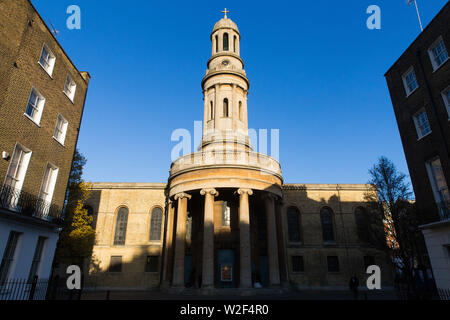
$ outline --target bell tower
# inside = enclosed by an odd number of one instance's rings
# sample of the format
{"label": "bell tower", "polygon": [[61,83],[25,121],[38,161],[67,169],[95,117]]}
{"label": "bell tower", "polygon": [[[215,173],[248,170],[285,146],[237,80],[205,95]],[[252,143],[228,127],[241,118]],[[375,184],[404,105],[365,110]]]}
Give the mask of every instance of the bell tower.
{"label": "bell tower", "polygon": [[208,61],[206,74],[202,81],[202,86],[204,97],[204,129],[201,149],[205,150],[214,149],[251,149],[248,136],[247,100],[249,84],[244,68],[244,63],[240,56],[240,34],[237,26],[226,14],[230,12],[225,9],[223,18],[216,23],[211,33],[212,55]]}

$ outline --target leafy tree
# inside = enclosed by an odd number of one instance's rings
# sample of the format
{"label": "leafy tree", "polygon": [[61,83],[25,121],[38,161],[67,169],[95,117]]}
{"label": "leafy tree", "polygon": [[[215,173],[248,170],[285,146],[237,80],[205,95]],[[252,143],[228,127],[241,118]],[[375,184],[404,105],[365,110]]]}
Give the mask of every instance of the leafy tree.
{"label": "leafy tree", "polygon": [[375,188],[376,192],[370,190],[365,194],[365,198],[372,213],[371,220],[372,237],[379,246],[385,249],[389,252],[393,262],[397,269],[401,271],[403,278],[407,285],[409,291],[415,291],[414,275],[413,270],[414,267],[422,264],[419,244],[422,240],[422,236],[418,226],[417,211],[412,200],[412,193],[406,175],[398,171],[394,164],[384,156],[379,158],[378,163],[373,166],[369,171],[370,178],[369,183]]}
{"label": "leafy tree", "polygon": [[90,196],[90,186],[82,180],[83,167],[86,163],[86,158],[76,149],[74,156],[70,173],[65,205],[65,223],[62,231],[60,235],[55,256],[55,262],[66,264],[77,264],[82,268],[84,259],[90,256],[92,252],[93,243],[95,239],[95,232],[92,226],[93,217],[89,215],[88,211],[85,206],[85,202]]}

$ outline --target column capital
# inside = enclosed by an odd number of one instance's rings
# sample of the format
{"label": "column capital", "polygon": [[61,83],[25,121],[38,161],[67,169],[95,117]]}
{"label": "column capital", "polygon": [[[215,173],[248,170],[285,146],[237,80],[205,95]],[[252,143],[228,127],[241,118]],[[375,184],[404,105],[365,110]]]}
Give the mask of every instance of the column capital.
{"label": "column capital", "polygon": [[210,194],[214,196],[218,196],[219,194],[219,193],[216,189],[212,188],[205,188],[200,191],[200,194],[203,195]]}
{"label": "column capital", "polygon": [[253,195],[253,190],[251,189],[241,188],[237,190],[237,193],[240,195],[244,195],[242,194],[247,193],[249,195]]}
{"label": "column capital", "polygon": [[186,193],[182,192],[177,194],[174,197],[175,200],[181,199],[185,198],[190,199],[192,198],[192,196]]}

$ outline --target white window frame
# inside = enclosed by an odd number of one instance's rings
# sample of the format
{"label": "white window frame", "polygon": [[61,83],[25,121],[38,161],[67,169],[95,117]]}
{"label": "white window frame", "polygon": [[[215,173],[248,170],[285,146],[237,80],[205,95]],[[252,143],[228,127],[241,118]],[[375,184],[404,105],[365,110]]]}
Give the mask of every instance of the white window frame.
{"label": "white window frame", "polygon": [[75,82],[70,75],[67,75],[66,78],[66,82],[65,82],[63,91],[66,96],[72,101],[70,102],[74,102],[74,99],[77,86]]}
{"label": "white window frame", "polygon": [[49,162],[47,162],[44,173],[39,194],[39,199],[44,201],[50,204],[52,200],[58,175],[59,169],[59,168]]}
{"label": "white window frame", "polygon": [[[419,140],[428,135],[432,132],[428,117],[427,113],[425,108],[423,108],[421,109],[413,115],[413,119],[415,126],[418,138],[418,140]],[[419,123],[419,116],[424,113],[425,114],[427,122],[429,128],[429,132],[424,133],[422,132],[423,124]]]}
{"label": "white window frame", "polygon": [[[5,281],[14,273],[19,255],[21,247],[22,233],[14,230],[10,230],[7,242],[4,250],[2,254],[2,259],[0,263],[7,264],[6,271],[2,274],[0,274],[0,286],[1,282]],[[10,244],[11,236],[14,236],[13,243]],[[9,256],[6,255],[7,251],[9,251]]]}
{"label": "white window frame", "polygon": [[[443,208],[440,206],[443,202],[447,202],[446,206],[450,206],[450,198],[448,186],[444,180],[446,187],[439,189],[437,180],[432,167],[432,162],[439,161],[440,170],[442,171],[442,165],[439,157],[435,157],[425,162],[425,164],[429,179],[432,189],[436,204],[438,204],[439,212],[443,218],[446,214],[442,212]],[[444,176],[443,171],[441,176]],[[444,192],[446,195],[445,197]],[[446,198],[447,195],[447,200]]]}
{"label": "white window frame", "polygon": [[[12,158],[4,181],[4,185],[9,186],[15,189],[20,192],[22,189],[29,163],[32,155],[32,151],[20,144],[16,143]],[[12,197],[10,206],[13,207],[17,206],[18,197]],[[14,181],[14,185],[13,185],[8,181]]]}
{"label": "white window frame", "polygon": [[[448,52],[444,42],[442,36],[441,36],[437,38],[429,48],[428,51],[429,56],[432,64],[433,70],[434,71],[435,71],[441,67],[449,58]],[[439,64],[438,65],[437,57],[434,52],[433,50],[439,45],[441,44],[442,43],[445,53],[446,51],[447,58]]]}
{"label": "white window frame", "polygon": [[[34,122],[36,125],[40,126],[40,121],[42,117],[43,112],[46,100],[44,96],[34,87],[32,87],[27,103],[24,115]],[[27,112],[29,104],[34,110],[34,114],[30,116]],[[37,96],[38,100],[37,103],[32,103],[31,100],[33,93]]]}
{"label": "white window frame", "polygon": [[446,87],[441,93],[443,100],[447,110],[448,115],[448,119],[450,122],[450,98],[444,93],[449,92],[450,94],[450,86]]}
{"label": "white window frame", "polygon": [[[62,145],[64,146],[66,136],[68,127],[68,121],[60,114],[58,114],[58,115],[55,127],[53,138],[57,141]],[[60,132],[60,135],[56,133]],[[62,126],[59,125],[62,123]]]}
{"label": "white window frame", "polygon": [[[56,58],[56,57],[47,45],[44,43],[42,47],[38,62],[41,66],[48,74],[51,78],[54,69]],[[44,51],[44,50],[47,52],[48,56],[48,60],[46,59],[42,59]],[[46,65],[45,65],[40,61],[43,60],[44,60]]]}
{"label": "white window frame", "polygon": [[[407,97],[417,90],[419,87],[419,86],[413,65],[402,75],[402,78]],[[413,89],[411,90],[408,85],[407,78],[407,77],[410,73],[414,73],[415,83],[416,81],[417,86]]]}

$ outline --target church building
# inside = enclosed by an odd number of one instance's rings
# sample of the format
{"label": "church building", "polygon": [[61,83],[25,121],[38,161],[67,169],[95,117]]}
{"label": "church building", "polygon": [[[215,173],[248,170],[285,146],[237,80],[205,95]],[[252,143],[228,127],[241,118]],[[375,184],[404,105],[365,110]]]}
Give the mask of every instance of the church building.
{"label": "church building", "polygon": [[382,287],[392,286],[391,268],[386,254],[368,243],[364,193],[371,189],[364,184],[284,184],[280,163],[275,158],[253,151],[248,134],[247,97],[250,83],[240,53],[241,36],[237,25],[227,17],[225,9],[225,17],[216,23],[211,34],[211,57],[207,63],[207,71],[202,83],[204,103],[203,136],[197,152],[180,157],[172,163],[168,183],[92,183],[92,196],[87,204],[94,216],[96,241],[85,282],[85,288],[110,289],[158,289],[180,292],[186,288],[198,288],[205,293],[226,288],[257,289],[255,288],[348,289],[349,278],[355,273],[363,286],[367,277],[366,266],[375,264],[381,267]]}

